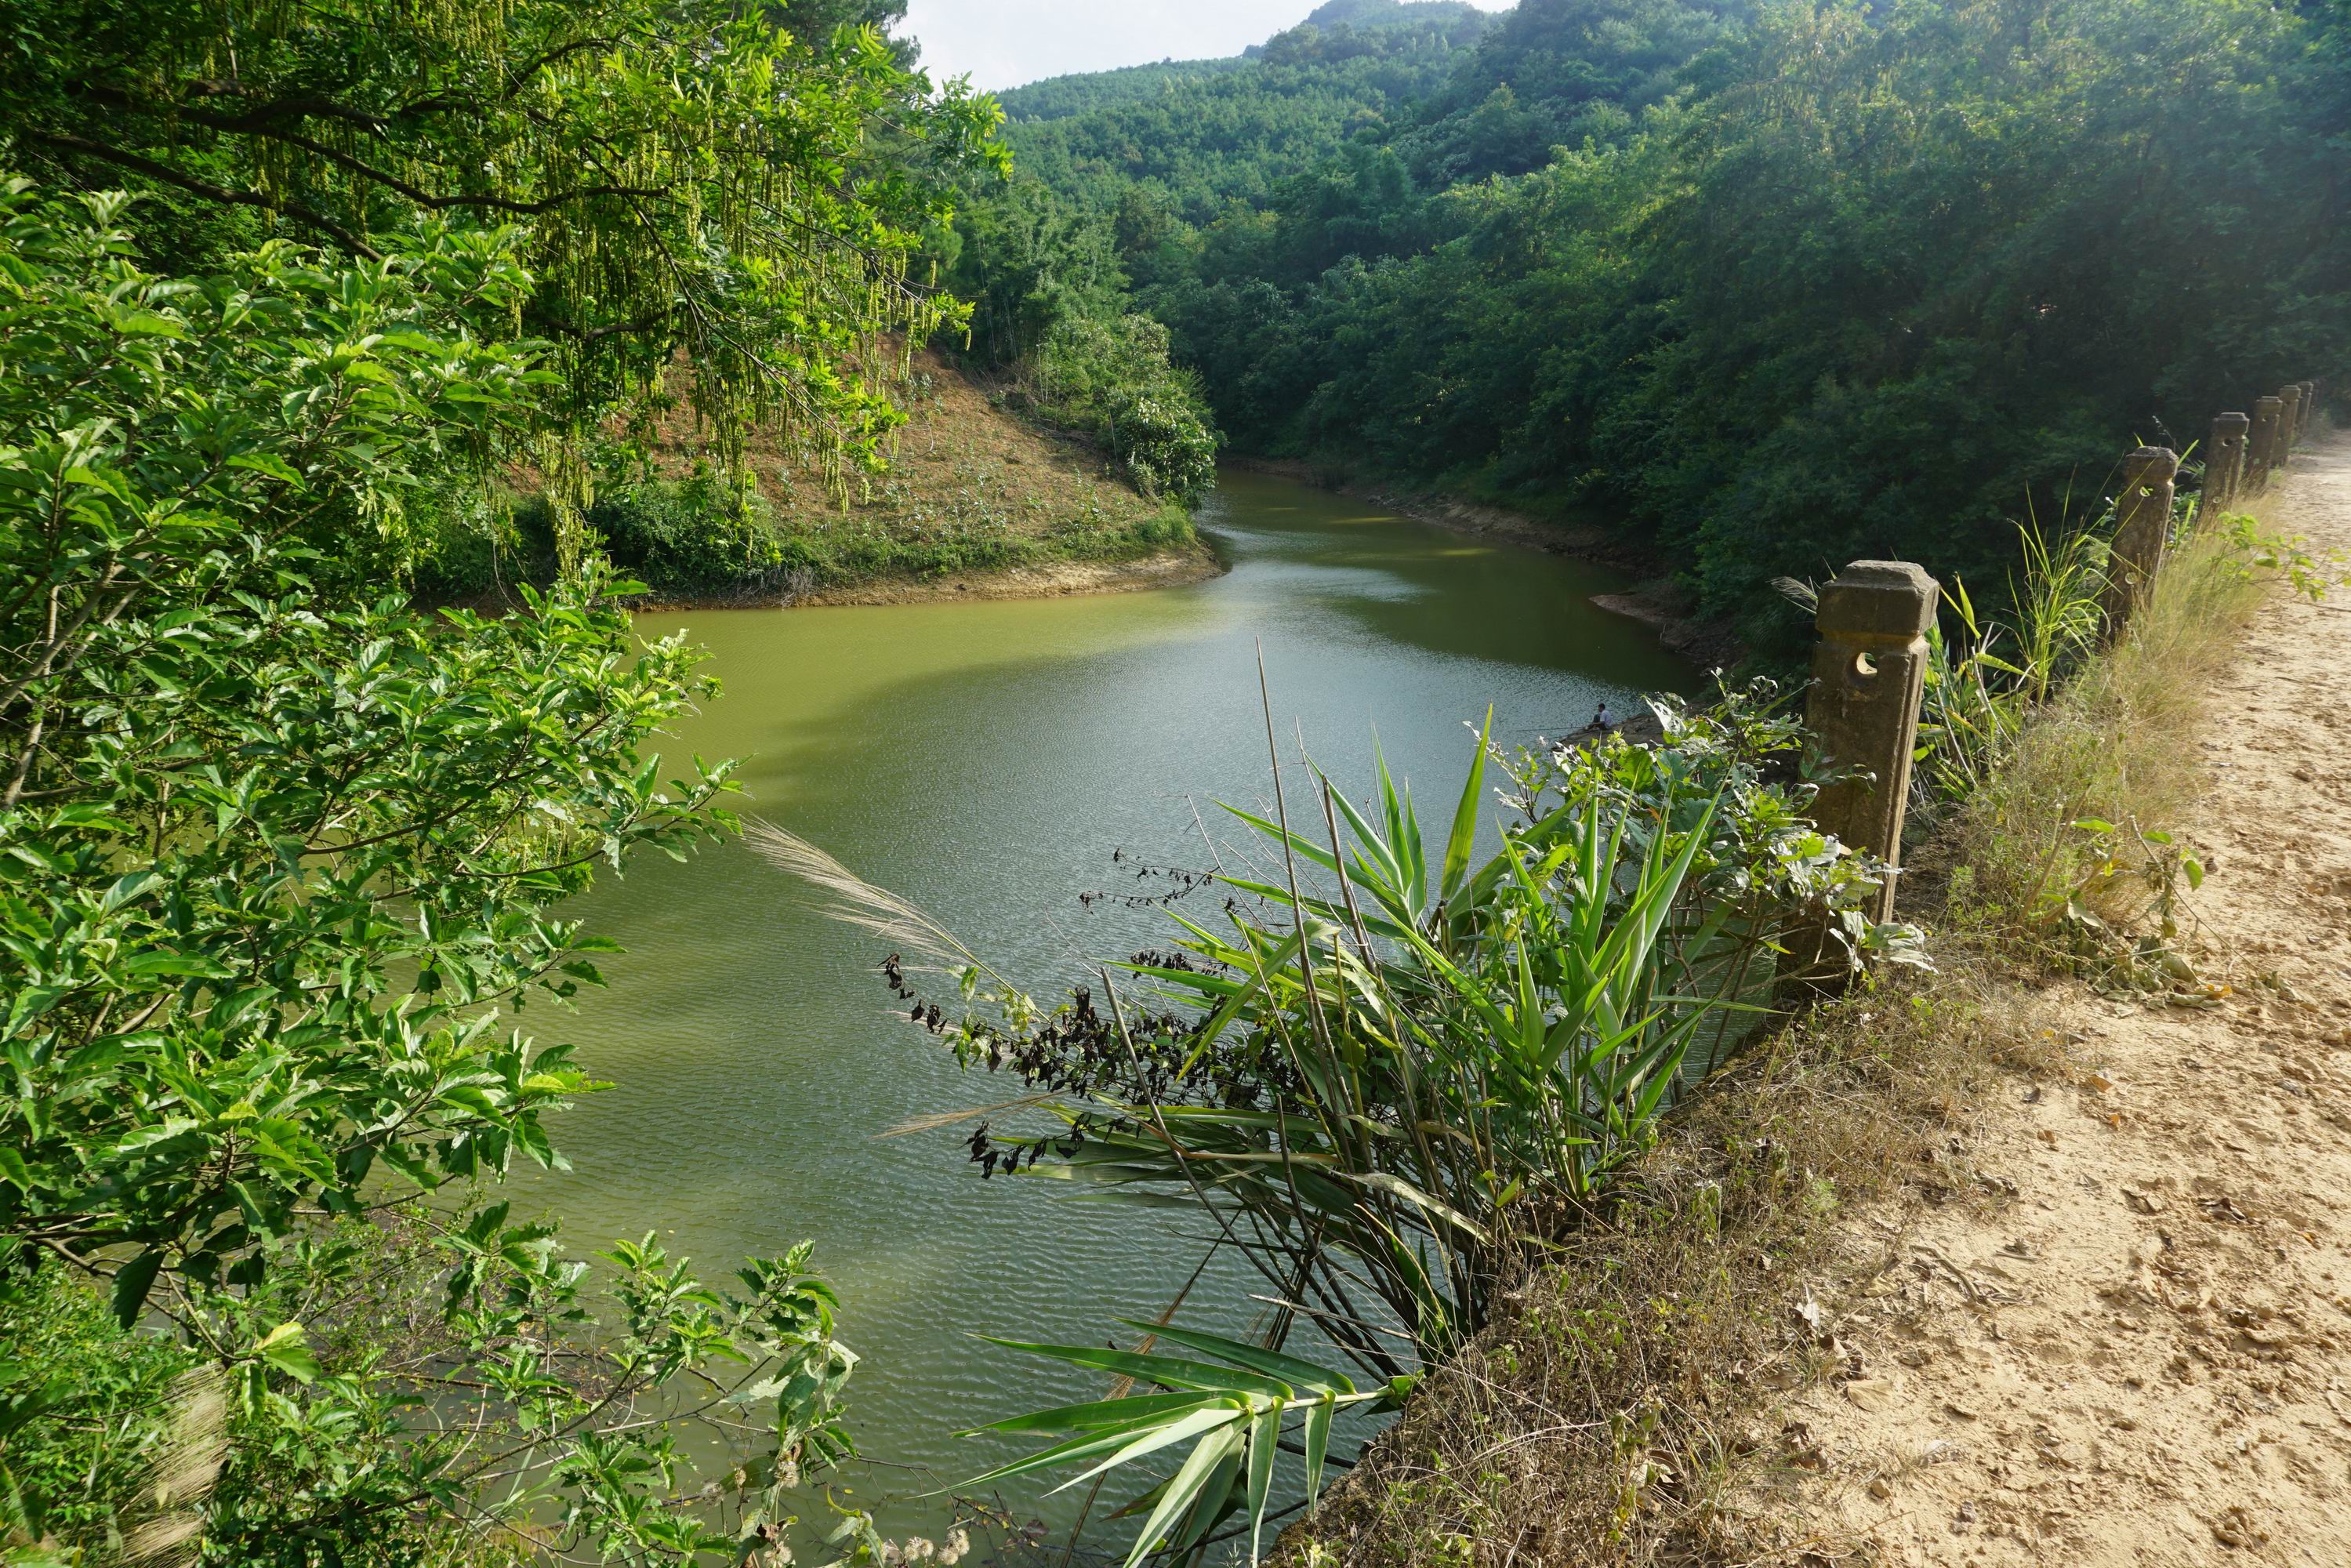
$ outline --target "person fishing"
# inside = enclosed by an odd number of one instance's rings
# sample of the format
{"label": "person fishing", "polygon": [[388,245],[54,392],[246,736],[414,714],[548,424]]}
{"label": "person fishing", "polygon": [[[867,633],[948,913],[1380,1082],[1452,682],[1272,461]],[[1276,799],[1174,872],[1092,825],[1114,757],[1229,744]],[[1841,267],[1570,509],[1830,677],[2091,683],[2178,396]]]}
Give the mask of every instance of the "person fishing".
{"label": "person fishing", "polygon": [[1604,735],[1612,733],[1615,727],[1615,721],[1609,704],[1604,699],[1600,704],[1588,728]]}

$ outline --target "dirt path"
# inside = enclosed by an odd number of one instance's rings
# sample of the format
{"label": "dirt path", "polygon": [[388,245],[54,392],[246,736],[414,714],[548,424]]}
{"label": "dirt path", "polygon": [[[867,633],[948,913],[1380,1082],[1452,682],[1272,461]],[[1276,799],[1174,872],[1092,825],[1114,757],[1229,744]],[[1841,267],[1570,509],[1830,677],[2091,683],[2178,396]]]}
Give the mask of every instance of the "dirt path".
{"label": "dirt path", "polygon": [[[1785,1438],[1798,1468],[1754,1506],[1803,1539],[1792,1559],[1804,1563],[1973,1564],[2074,1568],[2226,1563],[2351,1564],[2351,601],[2320,606],[2278,596],[2254,623],[2236,676],[2216,690],[2199,747],[2215,778],[2193,833],[2212,872],[2197,902],[2213,970],[2235,990],[2215,1011],[2149,1010],[2080,995],[2043,1020],[2067,1034],[2074,1082],[2005,1086],[1969,1154],[2004,1202],[1858,1224],[1838,1277],[1818,1284],[1841,1374],[1790,1399]],[[2351,441],[2297,456],[2274,521],[2321,549],[2351,550]]]}

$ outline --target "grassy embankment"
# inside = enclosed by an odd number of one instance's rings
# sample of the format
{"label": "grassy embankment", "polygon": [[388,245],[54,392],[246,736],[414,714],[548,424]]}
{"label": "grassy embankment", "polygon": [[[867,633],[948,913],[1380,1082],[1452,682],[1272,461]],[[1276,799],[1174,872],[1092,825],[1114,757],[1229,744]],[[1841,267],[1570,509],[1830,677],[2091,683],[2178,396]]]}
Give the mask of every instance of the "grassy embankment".
{"label": "grassy embankment", "polygon": [[[1187,580],[1214,573],[1215,562],[1180,504],[1140,495],[1091,443],[1015,414],[987,390],[925,352],[893,395],[909,418],[893,435],[886,474],[852,475],[846,504],[807,457],[768,433],[754,433],[745,455],[757,488],[747,517],[730,517],[687,413],[669,416],[650,455],[655,478],[602,485],[586,519],[610,556],[663,601],[752,604],[1064,592]],[[470,539],[427,569],[426,590],[463,596],[551,573],[553,541],[543,505],[530,501],[516,508],[514,535],[495,557],[486,540]]]}
{"label": "grassy embankment", "polygon": [[2055,1071],[2064,1048],[2035,1021],[2034,994],[2069,975],[2128,981],[2133,917],[2147,912],[2148,880],[2110,872],[2116,837],[2080,827],[2085,818],[2152,829],[2189,821],[2204,781],[2189,743],[2208,691],[2267,591],[2241,546],[2208,531],[2168,561],[2153,602],[2129,633],[2030,715],[1982,786],[1941,815],[1915,853],[1902,913],[1928,925],[1939,973],[1891,979],[1816,1009],[1782,1030],[1684,1110],[1593,1221],[1520,1282],[1504,1314],[1465,1355],[1431,1375],[1400,1419],[1318,1513],[1284,1540],[1290,1563],[1382,1565],[1743,1562],[1781,1548],[1771,1521],[1741,1517],[1729,1501],[1756,1468],[1818,1463],[1770,1414],[1776,1395],[1832,1373],[1844,1353],[1805,1317],[1807,1270],[1826,1258],[1841,1224],[1907,1199],[1955,1205],[1997,1199],[1971,1164],[1972,1128],[2004,1075]]}

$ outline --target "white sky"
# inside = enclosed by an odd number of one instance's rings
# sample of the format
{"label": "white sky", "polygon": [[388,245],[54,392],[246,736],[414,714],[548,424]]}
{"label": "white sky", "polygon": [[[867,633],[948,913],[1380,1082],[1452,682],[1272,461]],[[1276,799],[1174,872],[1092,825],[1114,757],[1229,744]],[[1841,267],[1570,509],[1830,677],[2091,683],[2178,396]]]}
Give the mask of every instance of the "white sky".
{"label": "white sky", "polygon": [[[993,91],[1058,75],[1104,69],[1167,58],[1201,58],[1231,56],[1304,19],[1319,0],[912,0],[904,31],[921,42],[921,63],[938,81],[967,73],[977,88]],[[1504,10],[1514,0],[1469,0],[1483,10]]]}

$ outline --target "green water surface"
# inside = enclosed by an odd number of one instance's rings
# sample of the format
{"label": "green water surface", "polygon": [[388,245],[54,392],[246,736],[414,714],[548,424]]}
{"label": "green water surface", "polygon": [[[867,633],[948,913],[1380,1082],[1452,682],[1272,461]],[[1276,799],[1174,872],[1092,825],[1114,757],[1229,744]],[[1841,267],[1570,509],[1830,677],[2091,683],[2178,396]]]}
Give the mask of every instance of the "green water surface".
{"label": "green water surface", "polygon": [[[1412,779],[1434,833],[1449,812],[1474,742],[1466,726],[1493,704],[1499,737],[1523,740],[1579,727],[1604,697],[1623,714],[1644,690],[1689,689],[1698,676],[1643,628],[1588,604],[1620,581],[1591,565],[1437,530],[1285,479],[1230,474],[1200,520],[1233,570],[1212,581],[1154,592],[1041,600],[646,616],[648,635],[685,628],[710,650],[726,693],[676,738],[676,751],[743,758],[748,804],[929,911],[1042,998],[1055,998],[1092,959],[1168,940],[1164,915],[1078,894],[1130,885],[1115,849],[1156,862],[1203,863],[1196,814],[1224,838],[1217,800],[1256,808],[1271,800],[1255,651],[1261,641],[1285,753],[1299,746],[1361,793],[1376,731],[1393,768]],[[653,1230],[716,1275],[808,1237],[845,1301],[844,1336],[865,1358],[854,1380],[855,1432],[867,1455],[894,1466],[858,1479],[862,1502],[967,1475],[994,1452],[952,1431],[1088,1389],[976,1343],[974,1333],[1096,1343],[1163,1307],[1200,1258],[1197,1221],[1066,1198],[1067,1188],[1026,1178],[981,1182],[954,1132],[880,1139],[904,1117],[1002,1100],[1019,1085],[958,1068],[896,1011],[875,970],[884,945],[821,916],[818,899],[732,842],[683,864],[652,859],[600,885],[580,913],[629,950],[564,1028],[590,1070],[619,1084],[565,1118],[558,1137],[577,1168],[539,1186],[578,1243]],[[1230,1325],[1249,1310],[1247,1275],[1218,1271],[1192,1320]],[[936,1524],[938,1504],[900,1502],[883,1513],[908,1529]]]}

